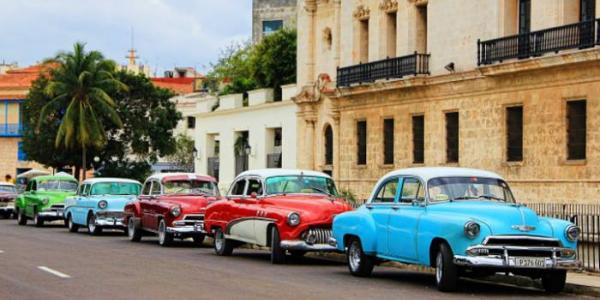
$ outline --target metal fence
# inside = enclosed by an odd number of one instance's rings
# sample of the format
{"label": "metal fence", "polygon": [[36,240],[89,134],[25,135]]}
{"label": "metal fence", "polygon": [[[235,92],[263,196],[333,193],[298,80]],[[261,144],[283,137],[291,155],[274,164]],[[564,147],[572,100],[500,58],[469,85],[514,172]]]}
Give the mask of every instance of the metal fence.
{"label": "metal fence", "polygon": [[538,215],[571,221],[581,228],[582,234],[578,244],[578,259],[582,261],[584,269],[595,272],[600,272],[600,205],[588,204],[564,204],[542,203],[534,203],[526,205],[538,213]]}
{"label": "metal fence", "polygon": [[410,75],[429,74],[429,54],[420,54],[416,52],[413,54],[401,57],[389,58],[372,62],[344,67],[337,69],[337,87],[347,87],[354,84],[368,83],[384,79],[386,80],[399,78]]}
{"label": "metal fence", "polygon": [[570,49],[578,49],[593,47],[596,41],[595,37],[597,20],[590,20],[577,23],[560,26],[532,32],[504,37],[483,41],[478,40],[478,64],[490,64],[508,59],[521,58],[528,58],[534,56],[540,56],[546,53],[555,52]]}

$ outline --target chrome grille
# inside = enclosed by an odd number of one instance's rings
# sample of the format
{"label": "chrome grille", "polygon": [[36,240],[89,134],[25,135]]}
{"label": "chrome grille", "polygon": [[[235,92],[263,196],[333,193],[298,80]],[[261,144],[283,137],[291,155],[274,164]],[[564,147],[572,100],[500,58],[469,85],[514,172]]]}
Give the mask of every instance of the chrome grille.
{"label": "chrome grille", "polygon": [[201,221],[205,220],[204,219],[204,215],[185,215],[184,220]]}
{"label": "chrome grille", "polygon": [[123,218],[124,216],[124,212],[112,211],[100,211],[97,213],[98,217],[109,218]]}
{"label": "chrome grille", "polygon": [[556,239],[528,236],[491,236],[486,238],[483,244],[487,246],[509,246],[532,247],[560,247],[562,246],[560,241]]}
{"label": "chrome grille", "polygon": [[325,228],[311,228],[305,232],[302,237],[304,241],[310,244],[327,244],[329,239],[330,236],[331,238],[332,233],[331,229]]}
{"label": "chrome grille", "polygon": [[51,209],[62,209],[60,210],[64,209],[64,204],[55,204],[51,206]]}

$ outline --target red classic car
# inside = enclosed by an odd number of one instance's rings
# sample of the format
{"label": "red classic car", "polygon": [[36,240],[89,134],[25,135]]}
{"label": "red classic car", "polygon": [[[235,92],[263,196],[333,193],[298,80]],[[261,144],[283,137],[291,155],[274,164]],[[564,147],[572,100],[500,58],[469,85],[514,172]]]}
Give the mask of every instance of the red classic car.
{"label": "red classic car", "polygon": [[220,198],[216,180],[210,176],[185,173],[165,173],[151,176],[145,181],[142,192],[137,201],[127,204],[124,209],[128,235],[131,241],[140,241],[144,233],[157,233],[160,246],[167,246],[171,244],[174,238],[185,239],[191,237],[198,246],[203,242],[205,235],[202,227],[205,209],[208,204]]}
{"label": "red classic car", "polygon": [[335,215],[351,210],[351,206],[337,196],[337,191],[333,180],[327,174],[311,171],[273,169],[248,171],[237,176],[230,188],[226,200],[215,202],[207,207],[204,225],[206,232],[215,238],[214,248],[217,255],[230,255],[235,247],[245,243],[271,247],[271,263],[285,263],[287,252],[295,256],[302,256],[308,251],[336,251],[329,243],[332,220]]}
{"label": "red classic car", "polygon": [[17,196],[17,191],[15,187],[12,183],[0,182],[0,215],[4,217],[4,218],[8,218],[12,216],[15,216],[14,213],[15,200]]}

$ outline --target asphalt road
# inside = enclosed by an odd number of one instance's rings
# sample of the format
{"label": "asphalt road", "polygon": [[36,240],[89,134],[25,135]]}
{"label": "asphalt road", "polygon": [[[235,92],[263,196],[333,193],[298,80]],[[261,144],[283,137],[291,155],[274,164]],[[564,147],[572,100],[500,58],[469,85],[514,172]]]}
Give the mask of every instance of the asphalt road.
{"label": "asphalt road", "polygon": [[[268,253],[246,249],[235,250],[233,257],[217,257],[209,245],[202,248],[195,248],[189,243],[181,242],[170,248],[158,247],[155,237],[145,237],[141,243],[131,243],[122,233],[110,232],[97,237],[91,237],[81,229],[79,234],[69,233],[65,228],[57,225],[43,228],[17,226],[16,220],[0,220],[0,299],[249,299],[480,299],[549,298],[543,291],[484,283],[464,281],[460,290],[450,295],[436,291],[433,275],[392,268],[377,267],[372,278],[353,278],[344,264],[320,258],[306,257],[295,260],[287,265],[270,265]],[[575,295],[561,294],[552,297],[561,298],[583,298]]]}

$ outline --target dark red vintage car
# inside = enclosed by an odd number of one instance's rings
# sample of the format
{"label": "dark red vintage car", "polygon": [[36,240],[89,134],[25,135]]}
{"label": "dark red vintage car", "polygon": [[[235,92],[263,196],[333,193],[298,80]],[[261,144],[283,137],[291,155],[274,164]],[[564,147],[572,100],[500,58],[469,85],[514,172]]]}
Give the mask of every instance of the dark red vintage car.
{"label": "dark red vintage car", "polygon": [[12,216],[14,217],[15,207],[15,200],[17,196],[17,191],[15,187],[12,183],[0,182],[0,216],[3,216],[4,218],[8,218]]}
{"label": "dark red vintage car", "polygon": [[235,247],[244,244],[253,244],[271,248],[271,263],[284,263],[287,253],[298,257],[309,251],[336,251],[329,243],[332,221],[334,216],[352,209],[350,205],[338,197],[334,182],[327,174],[311,171],[274,169],[245,171],[237,177],[232,184],[225,200],[217,201],[207,207],[204,225],[206,232],[215,238],[214,248],[217,255],[230,255]]}
{"label": "dark red vintage car", "polygon": [[185,173],[165,173],[151,176],[144,183],[142,193],[137,200],[126,205],[124,209],[129,239],[133,241],[140,241],[143,235],[149,233],[157,234],[160,246],[167,246],[171,244],[174,238],[184,239],[193,238],[194,243],[201,245],[205,237],[202,224],[203,224],[205,209],[208,204],[220,198],[216,180],[210,176]]}

